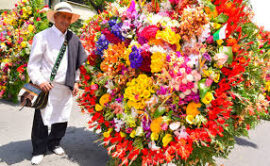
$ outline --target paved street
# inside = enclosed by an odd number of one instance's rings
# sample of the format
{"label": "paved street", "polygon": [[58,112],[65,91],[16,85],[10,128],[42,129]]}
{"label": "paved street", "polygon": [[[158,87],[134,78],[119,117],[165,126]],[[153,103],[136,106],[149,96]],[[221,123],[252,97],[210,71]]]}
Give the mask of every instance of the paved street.
{"label": "paved street", "polygon": [[[33,120],[33,110],[25,107],[22,111],[18,111],[20,107],[0,99],[0,166],[12,165],[15,166],[29,166],[30,162],[32,149],[30,140],[32,120]],[[108,156],[104,148],[93,142],[97,139],[96,135],[86,129],[87,119],[87,115],[83,115],[74,101],[73,111],[66,135],[62,141],[62,145],[66,151],[67,155],[63,156],[64,157],[57,156],[51,153],[46,155],[40,166],[105,166],[108,159]],[[229,159],[218,159],[218,165],[224,164],[226,166],[269,166],[270,164],[270,122],[263,121],[255,130],[250,131],[250,139],[246,138],[237,138],[237,145],[229,157]]]}

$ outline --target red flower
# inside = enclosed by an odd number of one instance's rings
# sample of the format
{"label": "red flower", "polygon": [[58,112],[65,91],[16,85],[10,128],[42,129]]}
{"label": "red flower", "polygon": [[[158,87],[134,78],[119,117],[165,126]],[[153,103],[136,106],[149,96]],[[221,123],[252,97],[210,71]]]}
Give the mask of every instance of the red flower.
{"label": "red flower", "polygon": [[107,37],[106,38],[110,43],[117,44],[121,42],[122,42],[118,37],[113,34],[107,29],[107,28],[103,30],[102,33],[103,34]]}
{"label": "red flower", "polygon": [[159,29],[156,25],[150,25],[152,26],[148,26],[143,29],[140,33],[139,36],[143,37],[148,40],[152,38],[155,38],[156,34]]}
{"label": "red flower", "polygon": [[151,67],[150,69],[151,61],[151,53],[149,52],[143,51],[141,54],[141,55],[143,58],[142,65],[140,67],[141,70],[145,72],[151,72]]}

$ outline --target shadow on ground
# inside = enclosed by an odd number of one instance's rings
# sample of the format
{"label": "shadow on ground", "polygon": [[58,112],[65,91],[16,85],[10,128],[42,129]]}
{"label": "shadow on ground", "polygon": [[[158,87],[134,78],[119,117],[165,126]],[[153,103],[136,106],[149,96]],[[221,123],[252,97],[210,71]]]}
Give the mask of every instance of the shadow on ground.
{"label": "shadow on ground", "polygon": [[[62,146],[66,151],[69,160],[77,163],[81,166],[105,166],[109,158],[105,149],[94,142],[97,138],[96,135],[91,132],[84,129],[85,128],[68,127],[66,134],[62,141]],[[7,144],[0,147],[0,163],[4,162],[9,165],[10,165],[22,162],[24,160],[30,160],[32,151],[31,140],[24,140],[26,141],[11,142]]]}
{"label": "shadow on ground", "polygon": [[237,144],[241,146],[247,146],[258,149],[258,146],[254,143],[248,140],[241,138],[235,137],[236,143]]}

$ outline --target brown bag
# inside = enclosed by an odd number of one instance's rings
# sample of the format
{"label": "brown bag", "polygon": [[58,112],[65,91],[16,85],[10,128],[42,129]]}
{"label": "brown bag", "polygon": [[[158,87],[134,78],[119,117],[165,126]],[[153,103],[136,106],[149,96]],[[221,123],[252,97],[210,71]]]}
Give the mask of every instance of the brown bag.
{"label": "brown bag", "polygon": [[30,82],[30,83],[25,84],[21,90],[20,91],[18,97],[19,95],[21,105],[23,106],[22,109],[24,106],[29,107],[35,108],[37,109],[41,109],[46,107],[48,99],[48,92],[44,92],[36,85]]}

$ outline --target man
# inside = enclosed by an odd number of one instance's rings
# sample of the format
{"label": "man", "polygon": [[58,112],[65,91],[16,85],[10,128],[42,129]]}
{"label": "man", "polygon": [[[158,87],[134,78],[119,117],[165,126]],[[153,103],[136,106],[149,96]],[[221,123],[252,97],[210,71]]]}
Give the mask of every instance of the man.
{"label": "man", "polygon": [[[64,149],[59,146],[61,140],[65,133],[72,106],[72,95],[76,96],[78,92],[79,71],[79,67],[86,59],[86,54],[82,45],[78,37],[70,31],[68,29],[69,25],[75,22],[79,17],[79,15],[73,13],[71,5],[65,2],[56,3],[54,10],[49,11],[47,15],[48,20],[54,24],[53,26],[35,35],[34,38],[31,52],[27,68],[29,76],[32,82],[40,87],[44,91],[49,92],[48,102],[45,108],[40,110],[35,110],[31,137],[33,148],[33,156],[30,162],[34,165],[40,164],[48,148],[51,151],[58,155],[62,155],[65,153]],[[51,73],[59,53],[63,54],[63,58],[60,62],[56,75],[52,83],[50,80]],[[68,43],[65,51],[60,51],[66,39]],[[48,134],[48,126],[51,126],[51,130]]]}

